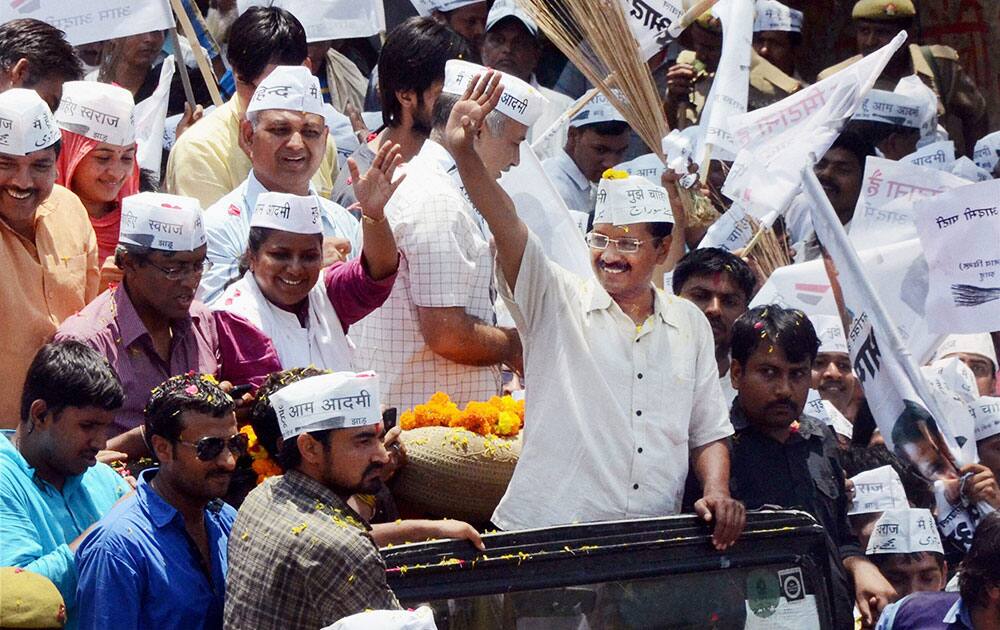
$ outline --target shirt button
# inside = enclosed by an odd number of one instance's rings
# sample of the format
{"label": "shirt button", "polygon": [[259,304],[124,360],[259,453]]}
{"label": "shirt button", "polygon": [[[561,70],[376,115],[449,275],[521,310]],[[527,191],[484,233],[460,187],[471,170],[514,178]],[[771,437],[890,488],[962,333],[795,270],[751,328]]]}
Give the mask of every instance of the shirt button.
{"label": "shirt button", "polygon": [[636,413],[637,416],[641,416],[642,415],[642,411],[641,410],[637,410]]}
{"label": "shirt button", "polygon": [[639,484],[635,483],[637,484],[633,484],[633,488],[634,490],[638,490],[639,488]]}
{"label": "shirt button", "polygon": [[643,451],[643,448],[641,447],[640,446],[637,450],[637,451],[640,455]]}
{"label": "shirt button", "polygon": [[637,376],[637,378],[641,380],[643,378],[643,374],[642,373],[638,373]]}

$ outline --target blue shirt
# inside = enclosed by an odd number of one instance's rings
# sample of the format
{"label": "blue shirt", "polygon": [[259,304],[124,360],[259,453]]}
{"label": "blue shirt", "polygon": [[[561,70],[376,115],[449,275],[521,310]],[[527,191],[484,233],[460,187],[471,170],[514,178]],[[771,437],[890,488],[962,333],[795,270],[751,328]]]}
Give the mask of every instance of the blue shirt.
{"label": "blue shirt", "polygon": [[204,520],[210,557],[210,578],[202,569],[197,548],[187,533],[180,513],[155,492],[149,484],[157,469],[143,470],[135,493],[112,510],[78,548],[76,557],[79,573],[77,592],[79,628],[87,630],[177,629],[192,630],[222,627],[227,561],[227,543],[237,510],[226,504],[215,501],[205,509]]}
{"label": "blue shirt", "polygon": [[20,567],[40,574],[52,581],[61,593],[67,608],[67,628],[75,628],[75,596],[77,584],[77,573],[72,551],[67,546],[111,509],[115,502],[130,490],[128,483],[109,466],[99,463],[87,469],[83,474],[67,478],[61,491],[37,476],[35,471],[10,441],[14,431],[2,431],[0,438],[0,566]]}
{"label": "blue shirt", "polygon": [[963,602],[959,593],[953,592],[915,592],[884,608],[875,630],[936,630],[971,630],[973,626],[969,609]]}
{"label": "blue shirt", "polygon": [[[220,298],[227,283],[239,277],[239,263],[248,245],[251,219],[259,194],[267,191],[251,170],[246,180],[237,188],[206,209],[204,213],[204,227],[207,239],[207,259],[212,265],[203,273],[198,292],[198,299],[208,305]],[[361,240],[361,224],[344,207],[318,195],[310,183],[310,192],[317,196],[321,207],[324,236],[345,238],[351,242],[351,251],[348,258],[352,259],[360,256]]]}

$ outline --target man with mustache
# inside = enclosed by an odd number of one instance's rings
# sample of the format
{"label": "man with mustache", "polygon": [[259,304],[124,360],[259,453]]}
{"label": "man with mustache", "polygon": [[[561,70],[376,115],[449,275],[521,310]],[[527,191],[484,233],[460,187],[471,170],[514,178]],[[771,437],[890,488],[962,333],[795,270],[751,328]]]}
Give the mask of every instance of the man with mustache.
{"label": "man with mustache", "polygon": [[721,387],[727,404],[731,404],[737,395],[730,378],[730,348],[732,327],[737,318],[745,312],[755,292],[756,280],[748,264],[738,257],[720,248],[701,248],[690,251],[679,262],[672,275],[672,287],[674,294],[693,302],[705,315],[712,329]]}
{"label": "man with mustache", "polygon": [[229,549],[229,579],[226,592],[225,627],[230,630],[292,630],[325,627],[346,616],[370,609],[400,609],[399,603],[386,582],[385,565],[366,522],[346,502],[353,494],[374,494],[381,486],[380,472],[390,459],[383,445],[378,376],[373,373],[338,372],[311,376],[284,386],[267,395],[281,432],[278,458],[286,474],[267,479],[250,492],[238,512]]}
{"label": "man with mustache", "polygon": [[115,263],[123,272],[123,282],[100,296],[60,326],[56,338],[76,338],[99,350],[122,377],[127,401],[116,414],[108,447],[135,457],[149,453],[142,432],[143,406],[153,388],[172,376],[193,371],[214,375],[238,385],[260,383],[271,372],[281,369],[272,341],[240,315],[210,310],[194,297],[206,261],[206,239],[202,224],[202,212],[196,199],[156,193],[141,193],[123,199],[119,244],[115,253]]}
{"label": "man with mustache", "polygon": [[732,382],[738,393],[731,415],[736,432],[732,440],[732,464],[733,496],[745,502],[748,509],[758,509],[767,504],[807,511],[823,526],[828,537],[834,594],[833,603],[835,627],[853,627],[852,599],[848,587],[848,574],[854,586],[854,600],[867,624],[873,623],[879,612],[894,596],[894,590],[864,554],[852,532],[847,517],[849,501],[837,451],[837,442],[830,428],[811,418],[802,415],[811,382],[811,369],[819,344],[813,325],[803,312],[771,304],[752,308],[735,322],[732,337]]}
{"label": "man with mustache", "polygon": [[73,554],[93,525],[130,491],[128,483],[110,467],[96,461],[96,454],[105,447],[107,429],[125,397],[117,375],[96,351],[75,340],[44,345],[31,364],[21,397],[21,421],[16,431],[4,431],[0,441],[0,559],[0,566],[13,566],[37,573],[49,579],[58,589],[67,608],[67,628],[75,628],[77,571]]}
{"label": "man with mustache", "polygon": [[9,333],[4,335],[5,359],[0,365],[0,428],[16,428],[20,414],[18,403],[25,376],[36,352],[50,339],[59,323],[86,305],[98,294],[99,268],[97,241],[86,210],[75,194],[55,184],[61,134],[47,105],[34,90],[13,88],[0,93],[0,269],[4,270],[5,278],[0,284],[0,327]]}
{"label": "man with mustache", "polygon": [[233,401],[210,375],[187,374],[173,377],[152,391],[145,413],[145,433],[159,466],[141,472],[136,491],[103,518],[79,547],[75,556],[80,574],[77,590],[80,630],[160,628],[164,629],[221,628],[227,566],[226,548],[237,511],[219,499],[227,492],[237,458],[247,453],[247,436],[238,431]]}

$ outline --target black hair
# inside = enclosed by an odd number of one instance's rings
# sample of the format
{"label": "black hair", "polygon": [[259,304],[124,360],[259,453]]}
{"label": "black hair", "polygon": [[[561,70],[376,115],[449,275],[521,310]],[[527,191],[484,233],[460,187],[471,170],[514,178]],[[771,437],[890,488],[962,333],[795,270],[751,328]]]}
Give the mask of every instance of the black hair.
{"label": "black hair", "polygon": [[922,421],[927,425],[928,431],[931,435],[938,432],[936,421],[926,409],[914,401],[903,399],[904,409],[900,414],[893,426],[891,437],[892,443],[897,446],[906,443],[911,443],[926,440],[927,436],[921,431],[918,423]]}
{"label": "black hair", "polygon": [[916,135],[919,137],[920,130],[916,128],[899,125],[895,125],[887,122],[868,120],[851,120],[845,127],[846,131],[863,138],[875,146],[879,145],[894,133]]}
{"label": "black hair", "polygon": [[159,175],[151,169],[140,168],[139,173],[139,192],[160,192],[159,187]]}
{"label": "black hair", "polygon": [[756,279],[748,264],[740,258],[723,249],[711,247],[694,249],[685,254],[674,269],[672,277],[672,288],[675,295],[679,295],[687,281],[694,276],[712,275],[718,273],[726,273],[744,294],[746,304],[753,297],[756,284]]}
{"label": "black hair", "polygon": [[22,389],[21,402],[21,422],[28,420],[32,403],[36,400],[44,401],[48,409],[56,418],[65,407],[94,407],[110,411],[119,409],[124,401],[124,391],[118,376],[103,354],[80,341],[71,339],[48,343],[40,348],[31,363]]}
{"label": "black hair", "polygon": [[605,121],[589,124],[579,125],[575,127],[581,131],[591,131],[602,136],[615,136],[623,134],[629,131],[630,127],[628,123],[623,121]]}
{"label": "black hair", "polygon": [[173,376],[152,390],[149,400],[144,410],[146,439],[150,441],[152,436],[158,435],[172,442],[177,441],[183,429],[181,418],[184,411],[194,411],[218,418],[222,418],[234,411],[235,404],[232,398],[220,388],[216,380],[212,376],[192,373]]}
{"label": "black hair", "polygon": [[668,237],[672,234],[673,224],[669,222],[661,221],[657,221],[648,223],[651,235],[655,240],[660,241]]}
{"label": "black hair", "polygon": [[961,563],[959,574],[959,588],[963,602],[970,607],[985,606],[989,603],[987,589],[1000,586],[1000,513],[994,512],[984,517],[977,525],[971,546]]}
{"label": "black hair", "polygon": [[820,343],[813,326],[803,311],[796,309],[788,309],[772,304],[752,308],[740,316],[733,325],[731,336],[731,358],[746,366],[747,359],[764,343],[771,344],[781,349],[789,361],[796,362],[807,361],[811,364],[815,359]]}
{"label": "black hair", "polygon": [[[297,446],[297,435],[282,441],[281,434],[276,414],[270,402],[270,398],[273,394],[286,386],[310,377],[328,373],[328,371],[312,367],[294,368],[270,374],[257,391],[255,403],[251,410],[250,421],[259,443],[267,452],[285,470],[297,468],[301,462],[301,455]],[[309,432],[315,438],[322,442],[325,446],[329,445],[329,430]]]}
{"label": "black hair", "polygon": [[435,82],[444,80],[446,62],[451,59],[466,58],[470,56],[467,41],[451,29],[430,17],[412,17],[399,24],[389,32],[381,51],[378,63],[378,88],[381,99],[384,124],[395,128],[400,122],[402,108],[395,96],[397,91],[413,90],[419,97]]}
{"label": "black hair", "polygon": [[44,80],[55,77],[66,81],[77,80],[83,78],[83,66],[73,47],[66,41],[64,32],[40,20],[25,18],[8,21],[0,26],[0,71],[7,72],[22,58],[28,60],[28,73],[23,83],[25,87],[31,87]]}
{"label": "black hair", "polygon": [[945,557],[943,553],[931,551],[916,551],[918,552],[900,553],[879,553],[868,555],[867,558],[881,570],[885,569],[889,559],[897,557],[902,557],[905,564],[918,562],[928,555],[933,558],[940,569],[944,572]]}
{"label": "black hair", "polygon": [[860,173],[859,178],[863,177],[863,173],[867,157],[876,155],[875,148],[872,141],[856,132],[846,128],[837,138],[833,143],[828,151],[834,149],[840,149],[845,150],[853,154],[859,164],[861,175]]}
{"label": "black hair", "polygon": [[932,509],[935,503],[932,487],[909,462],[892,453],[884,444],[877,444],[869,447],[853,444],[848,449],[838,451],[840,461],[846,477],[851,478],[862,472],[879,468],[886,465],[891,466],[900,477],[907,499],[916,507]]}
{"label": "black hair", "polygon": [[286,10],[275,6],[253,6],[238,17],[231,27],[228,41],[227,58],[237,78],[246,82],[255,82],[269,64],[288,65],[302,65],[308,54],[305,30],[299,20]]}

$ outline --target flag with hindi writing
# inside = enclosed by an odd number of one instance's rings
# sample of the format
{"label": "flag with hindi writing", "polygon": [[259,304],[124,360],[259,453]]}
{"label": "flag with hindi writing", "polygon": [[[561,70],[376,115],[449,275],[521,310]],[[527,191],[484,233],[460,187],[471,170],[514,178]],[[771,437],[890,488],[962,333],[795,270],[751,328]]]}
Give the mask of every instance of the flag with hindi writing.
{"label": "flag with hindi writing", "polygon": [[374,36],[386,29],[384,6],[382,0],[238,0],[237,6],[240,14],[251,6],[276,6],[288,10],[303,24],[308,42],[313,42]]}
{"label": "flag with hindi writing", "polygon": [[844,122],[854,114],[892,56],[904,43],[907,34],[903,31],[884,47],[826,79],[805,88],[767,107],[733,117],[729,122],[729,131],[738,153],[722,192],[731,199],[746,198],[747,188],[758,171],[766,173],[766,181],[784,180],[794,187],[799,184],[801,165],[808,163],[810,154],[822,157],[837,137]]}
{"label": "flag with hindi writing", "polygon": [[175,70],[174,56],[170,55],[163,62],[157,87],[151,95],[136,105],[134,112],[136,140],[138,144],[136,158],[140,168],[147,169],[158,175],[161,171],[161,165],[164,146],[164,131],[169,99],[170,86]]}
{"label": "flag with hindi writing", "polygon": [[973,529],[977,514],[966,512],[958,496],[958,468],[970,462],[969,454],[975,447],[963,439],[964,451],[956,437],[969,434],[965,427],[970,419],[945,415],[906,346],[899,337],[887,311],[865,273],[861,261],[812,169],[810,165],[801,171],[804,191],[812,203],[813,223],[818,238],[824,248],[824,264],[843,320],[853,369],[866,394],[866,400],[887,447],[901,457],[911,462],[925,478],[935,483],[939,504],[943,501],[945,509],[939,511],[938,522],[944,534],[959,544],[967,544],[965,533]]}
{"label": "flag with hindi writing", "polygon": [[658,52],[666,43],[668,28],[684,15],[683,0],[619,0],[626,18],[628,25],[636,40],[643,59],[648,59]]}
{"label": "flag with hindi writing", "polygon": [[749,88],[749,76],[756,0],[720,0],[711,11],[721,20],[723,28],[722,52],[716,73],[701,116],[700,127],[701,131],[694,154],[695,164],[704,164],[706,159],[713,157],[717,159],[732,160],[737,153],[737,145],[729,130],[729,122],[732,118],[746,113]]}
{"label": "flag with hindi writing", "polygon": [[0,0],[0,23],[15,19],[32,18],[48,23],[65,32],[67,41],[74,46],[171,28],[175,25],[173,14],[168,0],[89,0],[82,2],[67,0],[38,0],[23,2],[16,0]]}

